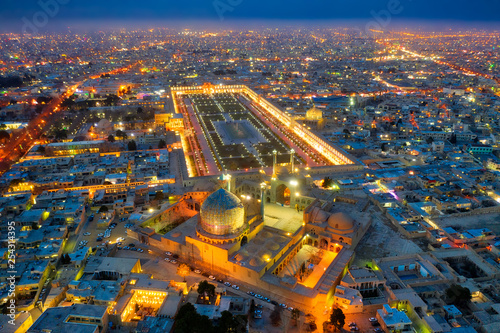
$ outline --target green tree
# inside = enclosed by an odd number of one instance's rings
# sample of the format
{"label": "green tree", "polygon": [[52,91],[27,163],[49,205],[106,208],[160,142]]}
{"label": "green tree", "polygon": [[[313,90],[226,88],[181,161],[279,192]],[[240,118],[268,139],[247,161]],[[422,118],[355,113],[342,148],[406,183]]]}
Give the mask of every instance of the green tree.
{"label": "green tree", "polygon": [[207,281],[208,280],[204,280],[199,283],[197,291],[200,296],[203,295],[205,295],[211,298],[215,296],[215,286]]}
{"label": "green tree", "polygon": [[298,323],[300,316],[300,310],[299,310],[296,308],[295,307],[292,311],[291,316],[292,314],[292,321],[293,319],[296,327],[298,324]]}
{"label": "green tree", "polygon": [[164,149],[166,147],[166,143],[165,140],[161,139],[158,144],[158,148],[160,149]]}
{"label": "green tree", "polygon": [[190,272],[190,269],[188,265],[184,264],[180,264],[177,269],[177,275],[183,277],[183,281],[186,282],[186,276],[188,276]]}
{"label": "green tree", "polygon": [[160,201],[164,200],[164,195],[163,191],[157,191],[155,195],[155,198],[154,199],[158,201]]}
{"label": "green tree", "polygon": [[221,318],[219,319],[219,323],[216,332],[226,333],[227,332],[237,332],[239,326],[238,322],[229,311],[223,311],[221,314]]}
{"label": "green tree", "polygon": [[452,284],[446,291],[446,295],[452,304],[462,306],[466,304],[470,301],[471,301],[472,297],[471,293],[469,289],[456,284]]}
{"label": "green tree", "polygon": [[71,259],[69,255],[67,254],[63,254],[61,257],[61,264],[66,265],[70,264],[71,263]]}
{"label": "green tree", "polygon": [[127,134],[121,130],[117,130],[115,134],[115,136],[121,139],[122,140],[124,140],[128,138]]}
{"label": "green tree", "polygon": [[330,320],[336,329],[341,329],[345,324],[345,316],[343,312],[340,308],[335,308],[330,316]]}
{"label": "green tree", "polygon": [[0,130],[0,141],[5,141],[10,139],[10,134],[5,130]]}
{"label": "green tree", "polygon": [[39,145],[36,151],[39,153],[44,154],[45,154],[46,149],[45,148],[45,147],[40,145],[40,147]]}
{"label": "green tree", "polygon": [[110,134],[107,139],[109,142],[115,142],[115,137],[114,136]]}
{"label": "green tree", "polygon": [[137,150],[137,145],[135,141],[133,140],[132,140],[128,142],[128,149],[129,151],[133,151]]}
{"label": "green tree", "polygon": [[250,307],[249,311],[250,309],[250,313],[254,313],[254,312],[256,308],[255,302],[253,298],[251,301]]}
{"label": "green tree", "polygon": [[426,140],[427,144],[432,144],[434,141],[433,137],[429,136]]}
{"label": "green tree", "polygon": [[67,139],[67,130],[63,129],[57,129],[54,133],[54,135],[55,139],[59,140],[63,139]]}
{"label": "green tree", "polygon": [[281,325],[281,308],[279,305],[275,305],[275,307],[271,314],[270,315],[271,322],[273,326],[277,327],[277,326]]}
{"label": "green tree", "polygon": [[334,183],[332,179],[328,177],[325,177],[323,181],[322,186],[324,188],[328,188],[332,187]]}
{"label": "green tree", "polygon": [[102,205],[99,210],[98,213],[105,213],[109,211],[109,208],[107,206],[103,205]]}
{"label": "green tree", "polygon": [[175,318],[175,324],[174,333],[213,333],[213,326],[211,322],[207,316],[202,316],[196,312],[195,308],[192,304],[188,302],[180,308]]}

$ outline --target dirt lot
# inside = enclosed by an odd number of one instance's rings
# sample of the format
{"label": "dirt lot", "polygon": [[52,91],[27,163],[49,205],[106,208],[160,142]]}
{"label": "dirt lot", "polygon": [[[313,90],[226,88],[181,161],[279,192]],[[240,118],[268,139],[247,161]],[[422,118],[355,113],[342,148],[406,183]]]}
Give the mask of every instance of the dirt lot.
{"label": "dirt lot", "polygon": [[[418,253],[422,252],[421,248],[411,240],[401,235],[379,211],[372,211],[373,223],[355,250],[356,255],[354,264],[360,267],[364,267],[367,262],[372,258],[376,258],[394,256]],[[374,210],[373,206],[371,209]]]}

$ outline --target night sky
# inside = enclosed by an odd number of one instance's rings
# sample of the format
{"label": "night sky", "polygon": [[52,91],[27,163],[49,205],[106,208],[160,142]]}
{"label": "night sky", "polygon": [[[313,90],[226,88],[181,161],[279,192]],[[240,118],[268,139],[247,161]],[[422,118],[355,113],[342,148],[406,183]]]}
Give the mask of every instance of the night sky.
{"label": "night sky", "polygon": [[188,0],[179,1],[161,0],[39,0],[3,0],[0,9],[0,19],[4,22],[0,27],[5,30],[7,20],[12,28],[22,24],[23,17],[30,20],[39,12],[45,12],[39,2],[51,3],[56,2],[60,3],[58,9],[51,13],[52,5],[47,11],[52,17],[48,16],[51,24],[57,21],[75,22],[81,20],[98,20],[104,22],[112,20],[129,21],[143,21],[152,20],[164,22],[175,20],[195,20],[232,21],[260,19],[266,20],[361,20],[368,22],[374,19],[374,13],[386,12],[390,6],[396,8],[391,15],[392,22],[410,20],[459,21],[495,23],[499,21],[500,1],[492,0],[327,0],[290,0],[286,1],[260,0]]}

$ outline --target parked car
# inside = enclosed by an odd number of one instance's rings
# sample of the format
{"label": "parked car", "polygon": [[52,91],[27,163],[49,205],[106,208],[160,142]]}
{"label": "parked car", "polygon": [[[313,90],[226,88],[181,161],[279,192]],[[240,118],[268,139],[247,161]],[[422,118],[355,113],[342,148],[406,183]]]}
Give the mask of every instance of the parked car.
{"label": "parked car", "polygon": [[177,262],[178,261],[174,259],[170,261],[172,264],[176,264]]}
{"label": "parked car", "polygon": [[370,317],[369,320],[371,322],[377,322],[378,321],[377,318],[373,317]]}
{"label": "parked car", "polygon": [[[201,274],[201,270],[197,269],[196,270],[195,268],[194,273],[199,274]],[[166,259],[168,259],[167,257]]]}
{"label": "parked car", "polygon": [[214,280],[216,279],[215,276],[211,275],[210,274],[209,279]]}
{"label": "parked car", "polygon": [[239,286],[235,285],[232,285],[232,288],[236,290],[239,290],[240,289]]}

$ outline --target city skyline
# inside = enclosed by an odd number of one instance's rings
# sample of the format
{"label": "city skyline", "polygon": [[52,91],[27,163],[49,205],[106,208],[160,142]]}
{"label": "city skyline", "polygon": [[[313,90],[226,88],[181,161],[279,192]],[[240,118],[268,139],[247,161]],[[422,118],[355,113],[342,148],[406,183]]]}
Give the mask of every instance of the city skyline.
{"label": "city skyline", "polygon": [[7,333],[284,333],[498,333],[500,317],[500,30],[496,16],[500,3],[455,1],[377,0],[275,2],[240,0],[167,2],[34,0],[5,3],[0,9],[0,221],[0,331]]}
{"label": "city skyline", "polygon": [[214,29],[223,27],[243,27],[295,25],[304,26],[353,26],[363,29],[373,21],[387,31],[400,29],[405,27],[426,29],[460,28],[469,29],[478,28],[498,29],[498,22],[494,12],[500,10],[500,5],[483,0],[471,4],[466,1],[441,1],[379,0],[335,1],[327,2],[314,0],[306,3],[296,1],[285,5],[258,0],[253,2],[242,0],[235,1],[217,0],[212,1],[192,0],[188,3],[176,2],[135,2],[109,1],[105,3],[94,1],[81,2],[56,0],[38,1],[31,0],[23,3],[10,1],[0,8],[0,16],[5,24],[0,29],[5,32],[15,32],[32,33],[34,29],[26,29],[27,22],[35,22],[36,32],[55,31],[66,31],[70,29],[80,29],[84,31],[97,31],[102,29],[119,28],[189,27]]}

